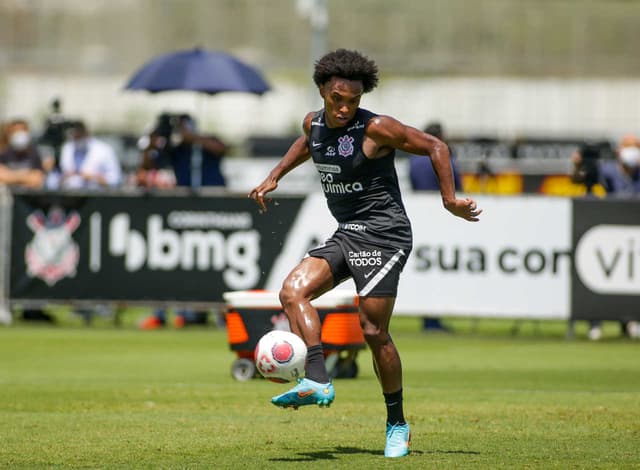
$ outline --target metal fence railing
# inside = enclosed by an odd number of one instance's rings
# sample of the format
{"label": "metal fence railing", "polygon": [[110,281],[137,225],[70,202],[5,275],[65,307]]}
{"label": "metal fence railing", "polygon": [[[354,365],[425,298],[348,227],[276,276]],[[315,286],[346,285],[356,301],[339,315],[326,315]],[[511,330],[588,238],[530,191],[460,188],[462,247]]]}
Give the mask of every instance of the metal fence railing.
{"label": "metal fence railing", "polygon": [[6,186],[0,186],[0,258],[2,261],[0,264],[0,324],[9,324],[12,320],[8,297],[10,258],[11,212],[12,205],[11,202],[11,193]]}

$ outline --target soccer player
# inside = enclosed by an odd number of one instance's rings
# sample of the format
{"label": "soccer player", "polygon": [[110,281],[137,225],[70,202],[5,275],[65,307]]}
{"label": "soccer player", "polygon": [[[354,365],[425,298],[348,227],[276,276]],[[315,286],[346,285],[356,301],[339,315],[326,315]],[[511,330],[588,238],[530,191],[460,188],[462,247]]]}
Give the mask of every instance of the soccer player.
{"label": "soccer player", "polygon": [[303,123],[304,134],[297,139],[263,182],[249,193],[263,212],[267,210],[267,194],[277,188],[279,179],[311,157],[320,175],[321,184],[329,209],[339,224],[335,233],[320,246],[315,248],[295,267],[284,281],[279,297],[293,332],[303,338],[308,349],[305,377],[291,390],[271,399],[276,406],[297,408],[306,405],[330,406],[336,394],[325,367],[321,341],[321,325],[318,314],[310,301],[350,277],[354,279],[359,299],[359,317],[366,341],[372,352],[374,368],[380,382],[387,409],[385,457],[401,457],[409,453],[410,430],[403,413],[402,372],[400,357],[389,333],[389,323],[395,301],[400,273],[412,248],[411,226],[403,205],[394,164],[395,149],[430,157],[438,177],[444,207],[454,215],[470,221],[477,221],[481,211],[474,200],[456,198],[448,148],[442,141],[388,116],[378,115],[359,107],[362,95],[374,89],[378,82],[378,69],[374,62],[356,51],[340,49],[329,53],[316,62],[313,77],[324,103],[324,109],[306,114]]}

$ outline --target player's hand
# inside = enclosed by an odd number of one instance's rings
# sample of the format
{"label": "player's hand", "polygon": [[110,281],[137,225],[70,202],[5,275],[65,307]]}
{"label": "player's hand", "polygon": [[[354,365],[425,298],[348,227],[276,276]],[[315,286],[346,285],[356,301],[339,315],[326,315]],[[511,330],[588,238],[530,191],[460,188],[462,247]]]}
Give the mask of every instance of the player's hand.
{"label": "player's hand", "polygon": [[477,204],[475,200],[468,198],[463,199],[456,199],[451,202],[445,204],[445,208],[450,211],[454,215],[460,217],[468,221],[476,222],[479,221],[479,216],[482,212],[482,209],[477,209]]}
{"label": "player's hand", "polygon": [[276,189],[278,185],[276,180],[268,178],[255,188],[247,195],[256,201],[260,208],[260,212],[262,213],[267,211],[266,203],[271,201],[271,198],[265,198],[266,194]]}

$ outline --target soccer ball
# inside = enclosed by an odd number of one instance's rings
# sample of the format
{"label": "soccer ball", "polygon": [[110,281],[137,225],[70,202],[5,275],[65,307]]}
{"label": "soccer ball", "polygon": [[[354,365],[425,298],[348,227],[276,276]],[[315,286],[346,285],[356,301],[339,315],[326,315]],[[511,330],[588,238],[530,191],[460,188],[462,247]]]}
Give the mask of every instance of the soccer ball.
{"label": "soccer ball", "polygon": [[263,377],[274,382],[283,383],[292,381],[300,377],[304,376],[304,372],[307,350],[305,343],[300,337],[288,331],[278,330],[273,330],[264,335],[259,341],[255,349],[255,363],[258,370]]}

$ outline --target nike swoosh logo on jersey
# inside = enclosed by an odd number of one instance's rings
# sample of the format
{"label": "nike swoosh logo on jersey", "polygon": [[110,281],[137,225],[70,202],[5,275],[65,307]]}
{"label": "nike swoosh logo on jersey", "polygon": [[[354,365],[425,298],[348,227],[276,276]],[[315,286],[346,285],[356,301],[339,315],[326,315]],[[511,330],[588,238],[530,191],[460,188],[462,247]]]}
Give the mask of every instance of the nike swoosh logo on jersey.
{"label": "nike swoosh logo on jersey", "polygon": [[320,142],[312,142],[312,147],[316,148],[322,145]]}

